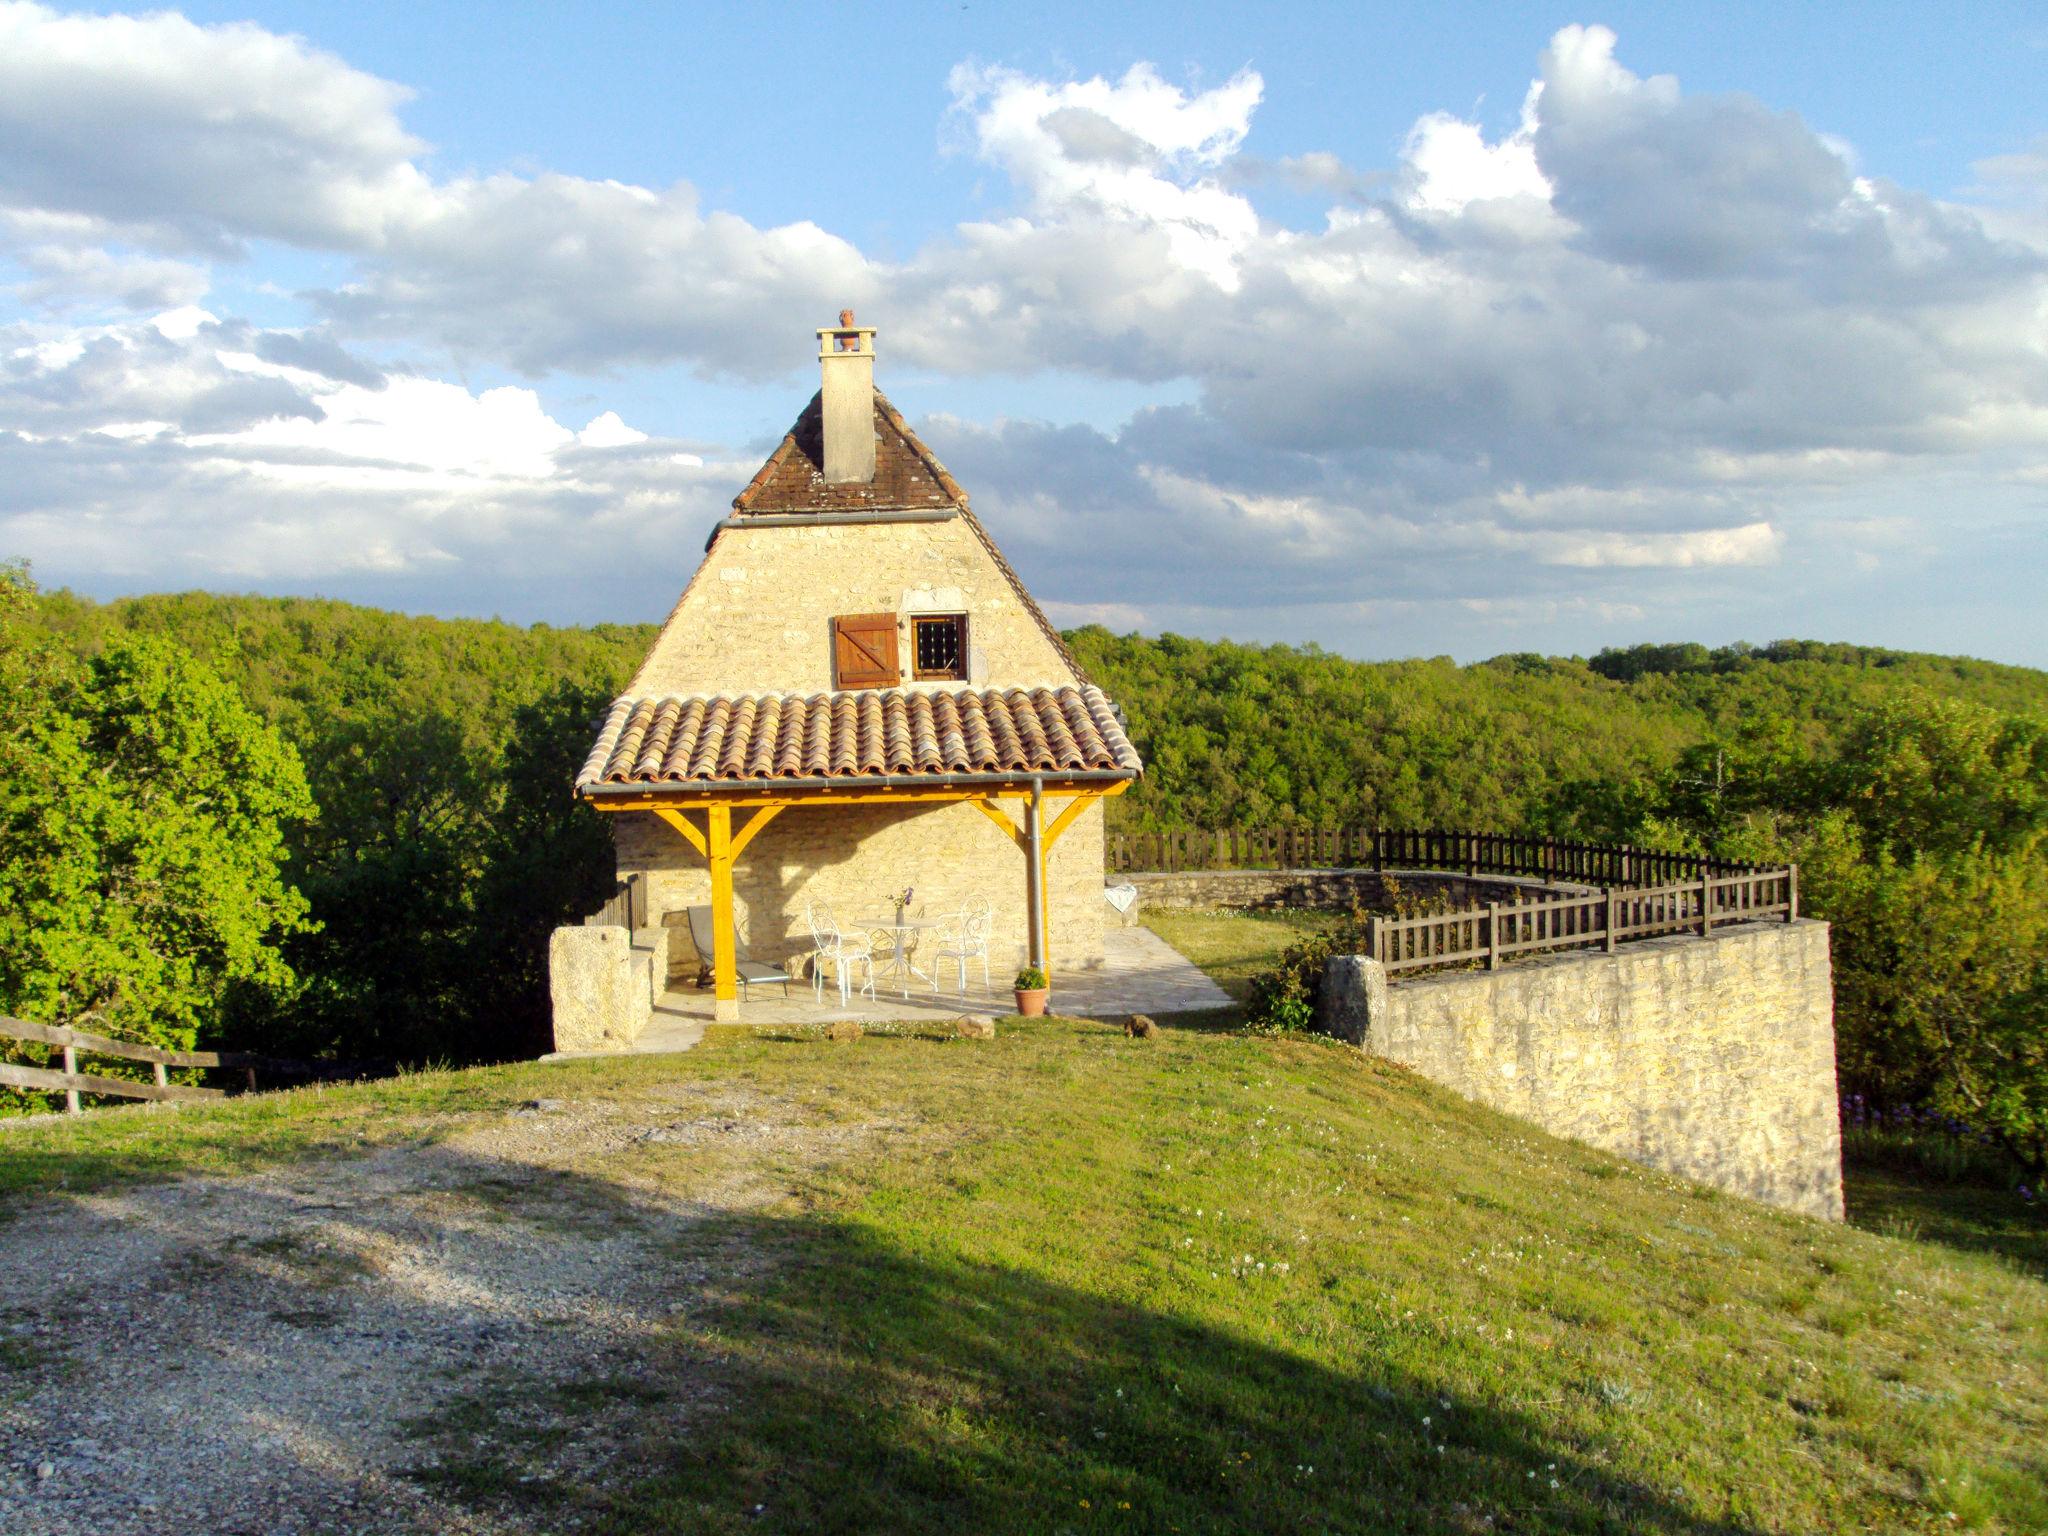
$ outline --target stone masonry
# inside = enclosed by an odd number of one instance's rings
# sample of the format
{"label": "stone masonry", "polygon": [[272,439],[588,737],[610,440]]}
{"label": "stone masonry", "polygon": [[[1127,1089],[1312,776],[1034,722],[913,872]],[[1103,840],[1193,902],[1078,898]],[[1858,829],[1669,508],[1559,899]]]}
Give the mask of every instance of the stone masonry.
{"label": "stone masonry", "polygon": [[1808,1215],[1839,1221],[1843,1212],[1828,925],[1806,920],[1734,925],[1707,937],[1679,936],[1623,945],[1615,955],[1582,952],[1515,962],[1493,972],[1452,972],[1392,983],[1379,963],[1363,957],[1334,957],[1325,973],[1319,1027],[1481,1102],[1568,1137],[1716,1187]]}
{"label": "stone masonry", "polygon": [[631,930],[622,927],[589,925],[557,927],[550,940],[549,970],[556,1050],[568,1052],[624,1050],[640,1037],[650,1021],[654,1005],[668,985],[671,936],[662,928]]}
{"label": "stone masonry", "polygon": [[[835,615],[888,611],[898,614],[903,654],[909,655],[908,616],[920,612],[966,612],[969,616],[969,686],[1025,687],[1073,681],[1072,671],[1023,604],[966,518],[955,515],[936,521],[846,526],[734,528],[721,532],[686,591],[671,619],[626,692],[636,696],[716,694],[740,687],[752,691],[813,693],[830,688],[831,622]],[[960,688],[960,682],[920,684],[906,678],[903,687]]]}
{"label": "stone masonry", "polygon": [[1276,870],[1210,870],[1126,873],[1111,877],[1137,887],[1139,910],[1215,909],[1256,911],[1277,910],[1388,910],[1387,882],[1393,879],[1404,893],[1421,898],[1447,898],[1460,904],[1523,901],[1547,891],[1557,895],[1584,893],[1593,888],[1510,877],[1473,876],[1437,871],[1389,870],[1382,872],[1364,868],[1308,868]]}

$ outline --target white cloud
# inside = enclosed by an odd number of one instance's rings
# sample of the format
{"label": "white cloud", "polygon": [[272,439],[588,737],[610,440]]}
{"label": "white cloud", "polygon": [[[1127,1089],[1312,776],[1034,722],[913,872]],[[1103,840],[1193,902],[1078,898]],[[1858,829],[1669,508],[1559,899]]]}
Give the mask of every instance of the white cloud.
{"label": "white cloud", "polygon": [[1169,259],[1229,292],[1238,288],[1237,258],[1258,234],[1258,218],[1249,201],[1223,187],[1214,173],[1239,151],[1263,92],[1262,77],[1247,69],[1213,90],[1189,93],[1164,81],[1150,65],[1139,64],[1114,83],[1098,77],[1055,84],[1005,69],[961,66],[948,78],[955,111],[970,120],[979,154],[1004,169],[1038,218],[1053,222],[1099,217],[1163,233]]}
{"label": "white cloud", "polygon": [[1536,109],[1543,86],[1533,83],[1524,101],[1519,129],[1497,143],[1488,144],[1479,125],[1443,112],[1428,113],[1411,128],[1402,153],[1408,173],[1406,195],[1410,207],[1434,214],[1460,214],[1474,201],[1524,196],[1548,202],[1553,189],[1539,167],[1535,153]]}
{"label": "white cloud", "polygon": [[[1968,205],[1901,188],[1790,113],[1630,70],[1606,28],[1564,27],[1539,57],[1515,128],[1492,140],[1476,121],[1437,111],[1417,120],[1392,168],[1354,165],[1325,145],[1258,162],[1245,149],[1267,82],[1248,69],[1216,85],[1175,83],[1150,66],[1077,80],[965,65],[949,76],[951,136],[1009,188],[992,209],[891,260],[809,220],[762,228],[682,184],[653,188],[546,172],[443,176],[402,120],[408,92],[292,37],[164,15],[96,18],[0,2],[0,242],[38,319],[0,332],[0,437],[22,478],[0,487],[8,536],[72,559],[202,574],[207,557],[279,579],[334,570],[503,572],[593,520],[711,516],[754,467],[750,455],[648,439],[603,408],[577,432],[525,388],[473,389],[373,362],[370,346],[539,378],[678,364],[710,377],[784,378],[808,351],[807,324],[849,302],[883,327],[884,369],[1171,382],[1198,404],[1141,413],[1117,433],[1078,424],[932,422],[940,447],[1047,588],[1079,613],[1452,612],[1463,602],[1606,622],[1748,590],[1794,611],[1829,568],[1822,525],[1939,484],[1944,498],[1901,516],[1972,548],[1974,507],[2039,482],[2048,458],[2048,179],[2037,147],[1985,162]],[[343,273],[295,329],[252,327],[206,286],[210,272],[270,241],[334,256]],[[1278,183],[1328,199],[1320,222],[1261,217],[1262,190]],[[375,511],[352,521],[339,510],[353,490]],[[188,544],[171,504],[210,539]]]}

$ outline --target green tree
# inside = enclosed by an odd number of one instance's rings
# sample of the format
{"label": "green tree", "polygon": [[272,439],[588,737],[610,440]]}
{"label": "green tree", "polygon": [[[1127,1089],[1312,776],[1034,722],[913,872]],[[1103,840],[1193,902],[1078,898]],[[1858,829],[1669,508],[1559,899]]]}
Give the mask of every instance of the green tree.
{"label": "green tree", "polygon": [[0,1006],[23,1016],[174,1048],[189,1048],[216,1017],[231,987],[287,991],[293,980],[277,941],[306,928],[307,902],[283,877],[285,829],[315,813],[297,754],[219,676],[175,645],[154,637],[121,638],[85,662],[56,656],[20,630],[29,588],[20,574],[7,577],[0,656],[0,764]]}

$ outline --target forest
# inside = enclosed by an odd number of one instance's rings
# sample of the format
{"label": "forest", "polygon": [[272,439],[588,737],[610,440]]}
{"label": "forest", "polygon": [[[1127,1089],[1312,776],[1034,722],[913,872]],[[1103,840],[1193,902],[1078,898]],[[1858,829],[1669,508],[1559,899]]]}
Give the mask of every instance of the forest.
{"label": "forest", "polygon": [[[103,603],[36,587],[19,566],[0,570],[0,1011],[161,1044],[450,1064],[520,1057],[545,1047],[547,933],[597,906],[611,885],[606,830],[567,791],[599,713],[652,640],[652,626],[570,628],[411,617],[324,600],[184,593]],[[1843,1087],[1878,1101],[1961,1117],[2038,1163],[2048,1135],[2048,673],[1980,661],[1802,640],[1754,646],[1646,645],[1591,656],[1361,662],[1305,647],[1115,634],[1093,626],[1067,634],[1084,666],[1125,711],[1148,772],[1110,807],[1113,828],[1424,825],[1530,830],[1801,863],[1808,910],[1834,922]]]}

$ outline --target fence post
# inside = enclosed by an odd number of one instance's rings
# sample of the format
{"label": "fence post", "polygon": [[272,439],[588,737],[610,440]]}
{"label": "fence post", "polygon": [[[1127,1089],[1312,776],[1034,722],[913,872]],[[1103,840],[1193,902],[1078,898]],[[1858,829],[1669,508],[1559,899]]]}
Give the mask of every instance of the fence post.
{"label": "fence post", "polygon": [[[75,1076],[77,1071],[76,1050],[72,1045],[67,1045],[62,1048],[63,1070],[67,1076]],[[75,1114],[82,1112],[79,1091],[74,1087],[66,1089],[66,1113]]]}
{"label": "fence post", "polygon": [[1377,961],[1382,959],[1381,943],[1380,920],[1376,915],[1366,917],[1365,930],[1365,950],[1368,957]]}
{"label": "fence post", "polygon": [[1700,884],[1701,902],[1701,933],[1704,938],[1711,934],[1713,893],[1711,865],[1707,865],[1707,873],[1702,875]]}
{"label": "fence post", "polygon": [[1468,877],[1476,876],[1478,863],[1476,834],[1468,833],[1465,838],[1466,870]]}
{"label": "fence post", "polygon": [[1786,918],[1787,924],[1796,921],[1798,916],[1799,878],[1798,865],[1794,864],[1788,867],[1788,901]]}
{"label": "fence post", "polygon": [[1611,886],[1605,890],[1605,951],[1609,954],[1616,953],[1618,941],[1618,904],[1615,889]]}
{"label": "fence post", "polygon": [[1494,902],[1487,905],[1488,946],[1487,969],[1491,971],[1499,968],[1501,958],[1500,949],[1499,920],[1500,903]]}
{"label": "fence post", "polygon": [[1372,851],[1372,866],[1375,873],[1382,873],[1384,866],[1384,858],[1382,832],[1380,827],[1376,826],[1371,829]]}

